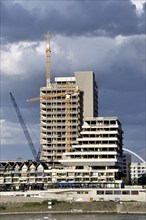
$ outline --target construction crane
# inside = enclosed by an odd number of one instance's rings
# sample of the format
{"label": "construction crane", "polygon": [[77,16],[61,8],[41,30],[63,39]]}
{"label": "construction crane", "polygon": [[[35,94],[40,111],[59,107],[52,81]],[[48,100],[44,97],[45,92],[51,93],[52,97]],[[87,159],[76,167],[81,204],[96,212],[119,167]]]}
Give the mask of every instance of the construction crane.
{"label": "construction crane", "polygon": [[[78,94],[80,89],[76,88],[77,89],[71,88],[69,81],[66,86],[66,92],[62,93],[53,94],[49,95],[45,95],[38,97],[34,98],[30,98],[26,100],[28,102],[43,101],[57,97],[67,97],[65,98],[66,106],[66,151],[69,152],[70,150],[70,110],[71,100],[70,96],[74,94]],[[46,50],[46,87],[50,87],[51,83],[50,78],[50,55],[51,51],[50,46],[50,35],[48,32],[48,36]]]}
{"label": "construction crane", "polygon": [[46,87],[49,87],[50,85],[50,55],[51,51],[50,46],[50,33],[48,33],[47,43],[46,48]]}
{"label": "construction crane", "polygon": [[67,91],[63,93],[59,93],[50,95],[46,95],[39,97],[27,99],[27,103],[28,102],[43,101],[57,97],[65,97],[66,109],[66,152],[69,152],[70,150],[70,111],[71,101],[71,97],[72,95],[76,95],[81,91],[78,88],[74,89],[74,90],[67,87]]}
{"label": "construction crane", "polygon": [[12,93],[10,93],[10,97],[13,105],[17,114],[18,118],[24,132],[24,133],[29,145],[35,160],[38,161],[39,161],[39,153],[37,153],[37,152],[30,136],[26,125],[24,120],[19,109],[14,97],[13,97]]}

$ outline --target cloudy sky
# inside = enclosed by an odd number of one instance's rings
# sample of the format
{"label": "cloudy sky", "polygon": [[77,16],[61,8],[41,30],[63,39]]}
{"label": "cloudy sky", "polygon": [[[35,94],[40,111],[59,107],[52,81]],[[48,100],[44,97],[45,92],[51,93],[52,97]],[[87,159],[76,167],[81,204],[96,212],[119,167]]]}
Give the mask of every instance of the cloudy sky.
{"label": "cloudy sky", "polygon": [[45,65],[45,55],[46,37],[48,30],[51,34],[51,79],[53,83],[55,76],[73,76],[75,71],[94,71],[99,88],[99,116],[117,116],[122,124],[124,135],[124,147],[137,153],[146,160],[145,114],[146,69],[145,62],[146,55],[145,46],[145,15],[146,5],[144,0],[131,1],[129,0],[99,0],[65,1],[61,0],[55,1],[44,1],[26,0],[20,1],[6,0],[0,2],[1,4],[1,64],[1,160],[13,160],[19,157],[26,159],[31,159],[33,157],[22,130],[10,99],[9,93],[12,92],[15,98],[25,120],[28,122],[31,129],[30,134],[37,149],[39,145],[39,103],[26,103],[26,99],[39,96],[39,88],[45,85],[45,78],[46,74]]}

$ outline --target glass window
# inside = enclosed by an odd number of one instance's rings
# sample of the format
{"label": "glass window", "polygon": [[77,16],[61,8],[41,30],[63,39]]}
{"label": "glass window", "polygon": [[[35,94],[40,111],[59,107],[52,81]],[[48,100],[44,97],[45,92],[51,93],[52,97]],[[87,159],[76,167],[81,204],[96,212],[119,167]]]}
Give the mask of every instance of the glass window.
{"label": "glass window", "polygon": [[104,191],[97,191],[97,194],[102,195],[100,194],[104,194]]}
{"label": "glass window", "polygon": [[113,191],[108,191],[110,190],[106,191],[105,190],[105,194],[110,195],[108,194],[113,194]]}
{"label": "glass window", "polygon": [[130,191],[126,190],[124,191],[122,191],[123,196],[124,195],[126,195],[130,194]]}
{"label": "glass window", "polygon": [[113,194],[117,195],[121,195],[121,190],[117,190],[113,192],[115,193]]}
{"label": "glass window", "polygon": [[140,193],[137,191],[131,191],[131,195],[138,195]]}

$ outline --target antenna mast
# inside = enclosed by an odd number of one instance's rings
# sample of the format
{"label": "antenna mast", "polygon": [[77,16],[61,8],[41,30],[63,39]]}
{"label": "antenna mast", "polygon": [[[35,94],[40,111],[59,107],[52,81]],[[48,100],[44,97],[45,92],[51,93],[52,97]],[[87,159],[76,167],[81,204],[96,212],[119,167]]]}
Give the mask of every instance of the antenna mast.
{"label": "antenna mast", "polygon": [[50,46],[50,33],[48,32],[47,40],[46,51],[46,87],[49,87],[50,85],[50,55],[51,51]]}

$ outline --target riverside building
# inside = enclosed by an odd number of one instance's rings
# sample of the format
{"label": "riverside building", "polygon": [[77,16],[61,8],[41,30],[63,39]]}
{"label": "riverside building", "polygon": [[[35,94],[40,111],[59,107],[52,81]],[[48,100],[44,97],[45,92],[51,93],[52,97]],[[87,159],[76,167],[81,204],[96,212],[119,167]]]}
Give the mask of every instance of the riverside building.
{"label": "riverside building", "polygon": [[138,180],[141,176],[142,177],[143,174],[146,173],[146,163],[131,163],[130,167],[131,179],[132,183],[133,183],[137,184],[138,182]]}
{"label": "riverside building", "polygon": [[[41,118],[41,153],[40,160],[43,161],[57,163],[58,161],[61,165],[61,171],[52,166],[53,171],[52,182],[57,184],[59,186],[63,186],[67,185],[73,186],[73,184],[86,185],[93,184],[99,187],[121,187],[122,183],[121,177],[122,169],[122,131],[121,124],[117,118],[118,117],[98,117],[98,94],[97,85],[94,72],[90,71],[86,71],[82,72],[75,72],[75,77],[56,77],[54,82],[40,89],[40,97],[48,97],[41,100],[40,106]],[[67,98],[69,95],[69,103],[68,105]]]}
{"label": "riverside building", "polygon": [[[53,161],[55,162],[62,158],[62,154],[67,150],[69,151],[72,146],[78,143],[77,139],[80,135],[81,128],[83,123],[83,118],[87,116],[94,117],[98,116],[98,96],[97,85],[95,80],[95,76],[94,72],[88,71],[90,72],[75,72],[75,77],[56,77],[54,83],[40,89],[40,97],[48,97],[47,100],[43,99],[42,98],[40,106],[41,122],[41,131],[40,138],[41,148],[41,152],[40,161]],[[69,102],[66,101],[69,95]]]}
{"label": "riverside building", "polygon": [[121,124],[116,117],[95,117],[91,118],[85,118],[82,127],[82,131],[80,132],[80,136],[77,140],[78,144],[72,146],[72,152],[67,152],[63,154],[63,159],[59,161],[59,162],[68,167],[72,167],[72,172],[70,172],[68,179],[71,182],[86,183],[90,183],[97,184],[99,188],[104,188],[113,187],[117,188],[121,187],[122,180],[120,180],[122,172],[122,133]]}

